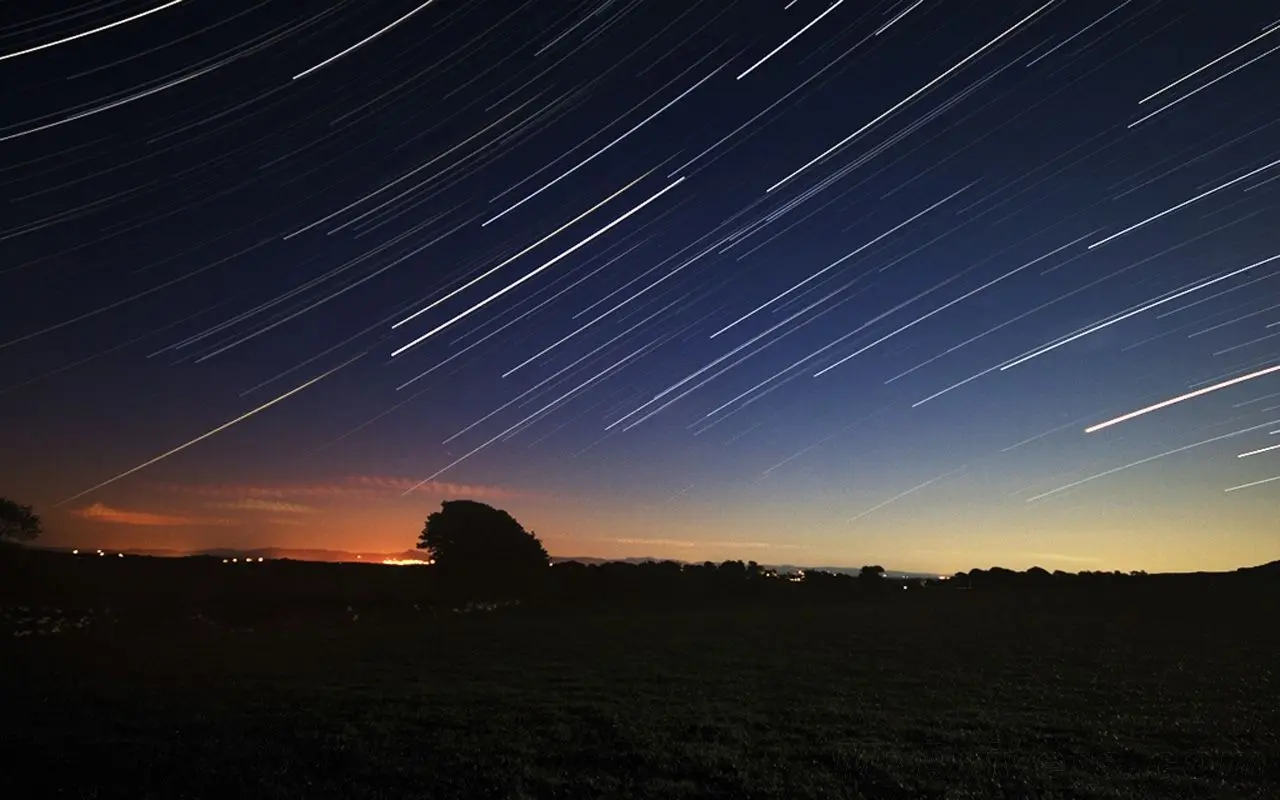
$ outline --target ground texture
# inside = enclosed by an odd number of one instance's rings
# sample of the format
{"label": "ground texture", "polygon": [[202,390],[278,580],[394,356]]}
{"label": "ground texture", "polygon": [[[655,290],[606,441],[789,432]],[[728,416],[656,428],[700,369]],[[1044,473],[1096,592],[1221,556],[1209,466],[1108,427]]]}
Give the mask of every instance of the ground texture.
{"label": "ground texture", "polygon": [[317,617],[230,624],[200,618],[153,624],[114,618],[111,611],[8,607],[4,612],[0,794],[7,797],[526,798],[1280,798],[1280,637],[1274,591],[1213,595],[1133,591],[1110,597],[1049,593],[931,590],[812,608],[588,612],[505,609],[436,614],[408,609],[394,615],[350,609]]}

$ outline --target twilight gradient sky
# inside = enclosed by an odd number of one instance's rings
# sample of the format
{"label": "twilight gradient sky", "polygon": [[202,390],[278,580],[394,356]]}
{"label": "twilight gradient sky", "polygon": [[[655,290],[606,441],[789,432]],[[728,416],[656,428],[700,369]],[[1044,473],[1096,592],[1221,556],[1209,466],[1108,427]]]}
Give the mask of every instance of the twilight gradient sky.
{"label": "twilight gradient sky", "polygon": [[[976,566],[1163,570],[1232,568],[1279,558],[1280,420],[1280,372],[1253,375],[1280,362],[1280,12],[1273,2],[1148,0],[767,0],[467,1],[98,0],[62,4],[6,2],[0,12],[0,493],[38,506],[50,543],[102,547],[268,546],[404,550],[442,499],[471,496],[507,508],[559,555],[643,555],[949,571]],[[1211,391],[1091,433],[1084,428],[1201,388]]]}

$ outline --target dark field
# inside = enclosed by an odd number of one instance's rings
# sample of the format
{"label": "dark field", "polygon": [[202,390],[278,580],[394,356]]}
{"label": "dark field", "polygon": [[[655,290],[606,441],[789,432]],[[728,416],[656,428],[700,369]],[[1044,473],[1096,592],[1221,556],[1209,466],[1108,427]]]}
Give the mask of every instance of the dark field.
{"label": "dark field", "polygon": [[594,612],[516,608],[436,615],[407,608],[274,617],[246,627],[168,616],[148,624],[102,613],[79,629],[79,610],[57,635],[12,636],[13,606],[0,649],[4,672],[0,795],[7,797],[459,797],[1280,798],[1280,626],[1274,621],[1280,595],[1269,583],[1235,587],[1146,583],[1107,591],[910,591],[817,606]]}

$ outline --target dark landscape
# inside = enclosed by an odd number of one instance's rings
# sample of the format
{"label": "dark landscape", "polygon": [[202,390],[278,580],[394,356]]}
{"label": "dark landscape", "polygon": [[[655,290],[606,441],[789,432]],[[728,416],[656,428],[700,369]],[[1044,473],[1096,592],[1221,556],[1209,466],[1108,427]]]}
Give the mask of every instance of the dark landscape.
{"label": "dark landscape", "polygon": [[111,558],[30,552],[5,561],[3,636],[6,796],[29,796],[20,787],[45,785],[52,797],[427,797],[1272,798],[1280,791],[1280,631],[1270,620],[1280,603],[1280,563],[1233,573],[1057,576],[984,570],[931,583],[809,575],[801,582],[697,568],[556,564],[543,598],[522,603],[451,604],[434,596],[431,568],[273,561],[225,565],[218,558]]}

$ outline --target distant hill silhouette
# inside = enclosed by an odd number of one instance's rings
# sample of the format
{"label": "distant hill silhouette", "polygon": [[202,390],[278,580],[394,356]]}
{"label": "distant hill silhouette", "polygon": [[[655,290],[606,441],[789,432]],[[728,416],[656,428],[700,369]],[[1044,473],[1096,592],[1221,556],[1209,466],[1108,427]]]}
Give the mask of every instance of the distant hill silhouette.
{"label": "distant hill silhouette", "polygon": [[[612,559],[597,557],[571,557],[553,556],[552,560],[559,563],[576,562],[586,565],[598,565],[612,563],[642,564],[651,563],[672,562],[684,564],[702,564],[704,561],[688,561],[677,559],[667,559],[652,557],[633,557]],[[770,564],[764,563],[760,565],[763,569],[773,570],[780,574],[794,573],[801,571],[816,571],[857,576],[863,568],[847,566],[816,566],[785,564]],[[912,572],[888,569],[884,576],[892,578],[904,578],[935,579],[939,577],[939,573],[931,572]]]}
{"label": "distant hill silhouette", "polygon": [[[178,558],[196,556],[206,556],[219,558],[282,559],[330,563],[380,563],[387,560],[408,561],[426,561],[428,557],[425,552],[416,549],[394,552],[349,551],[342,550],[267,547],[254,549],[216,548],[193,551],[157,548],[142,548],[112,549],[107,552],[130,555]],[[554,563],[577,562],[584,565],[625,564],[637,565],[667,562],[701,565],[704,561],[689,561],[651,557],[610,558],[586,556],[554,556],[550,557]],[[1183,573],[1152,573],[1171,575],[1237,575],[1255,578],[1280,577],[1280,559],[1259,565],[1215,572],[1201,570]],[[762,568],[785,574],[799,572],[823,572],[841,575],[857,576],[862,567],[782,564],[761,564]],[[885,577],[896,579],[938,579],[941,573],[929,572],[916,572],[886,569]],[[61,552],[71,552],[71,547],[37,547],[35,548]],[[991,567],[998,572],[1008,572],[1000,567]],[[967,570],[960,574],[966,574],[974,570]]]}
{"label": "distant hill silhouette", "polygon": [[1280,560],[1278,560],[1251,567],[1245,567],[1237,569],[1236,572],[1246,574],[1255,577],[1271,577],[1280,578]]}

